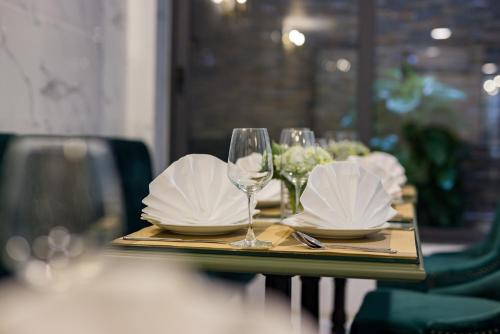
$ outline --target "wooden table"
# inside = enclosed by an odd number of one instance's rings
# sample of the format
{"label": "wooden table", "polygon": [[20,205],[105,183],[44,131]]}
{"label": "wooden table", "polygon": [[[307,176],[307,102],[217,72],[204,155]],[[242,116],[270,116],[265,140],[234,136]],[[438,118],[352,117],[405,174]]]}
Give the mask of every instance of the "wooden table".
{"label": "wooden table", "polygon": [[[260,273],[266,275],[268,282],[267,286],[289,294],[290,288],[289,278],[295,275],[302,275],[303,291],[303,306],[317,309],[317,298],[318,282],[320,277],[349,278],[358,278],[386,280],[419,281],[425,278],[421,249],[413,202],[409,201],[394,206],[400,212],[393,227],[377,235],[380,240],[368,240],[364,242],[384,242],[390,247],[398,250],[398,254],[370,253],[339,249],[331,249],[327,251],[310,250],[298,244],[289,236],[290,228],[282,225],[256,220],[256,232],[259,238],[274,242],[272,250],[262,251],[233,249],[229,246],[194,242],[185,243],[144,241],[131,241],[120,239],[115,240],[108,254],[116,257],[165,258],[208,271],[240,273]],[[161,232],[153,226],[131,234],[137,236],[152,236]],[[243,237],[244,231],[239,235],[227,236],[229,241]],[[343,314],[334,314],[334,320],[342,323]],[[337,298],[342,297],[343,287],[336,287]],[[343,331],[339,324],[337,332]]]}
{"label": "wooden table", "polygon": [[[239,250],[219,247],[215,244],[207,244],[202,247],[197,243],[174,243],[147,241],[131,241],[120,239],[114,241],[114,248],[110,251],[112,255],[126,257],[165,257],[206,270],[224,272],[257,273],[281,275],[323,276],[334,277],[407,280],[414,281],[425,279],[425,275],[418,240],[418,230],[406,231],[391,228],[392,239],[401,234],[413,233],[414,238],[397,238],[397,242],[407,241],[416,243],[412,245],[399,245],[400,249],[406,247],[407,251],[399,251],[399,257],[390,254],[334,249],[327,252],[307,249],[301,246],[277,246],[271,251]],[[161,231],[153,227],[148,227],[129,236],[151,236],[156,235]],[[256,221],[256,232],[262,234],[277,226],[269,226],[265,223]],[[417,225],[411,224],[406,229],[412,228]],[[390,248],[396,248],[391,242]]]}

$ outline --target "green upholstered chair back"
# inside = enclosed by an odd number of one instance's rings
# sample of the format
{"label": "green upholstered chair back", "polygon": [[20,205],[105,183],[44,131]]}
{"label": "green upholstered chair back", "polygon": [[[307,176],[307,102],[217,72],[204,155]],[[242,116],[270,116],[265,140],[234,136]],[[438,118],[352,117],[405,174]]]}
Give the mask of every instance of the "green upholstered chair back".
{"label": "green upholstered chair back", "polygon": [[[0,171],[1,171],[3,164],[3,162],[4,154],[9,143],[9,142],[13,136],[12,134],[4,134],[0,133]],[[2,186],[0,182],[0,187]],[[1,182],[2,182],[1,178],[0,181]]]}
{"label": "green upholstered chair back", "polygon": [[[148,186],[152,179],[152,169],[150,156],[146,146],[142,142],[131,140],[100,138],[107,141],[113,154],[123,193],[124,213],[125,218],[124,225],[125,233],[129,233],[149,225],[140,219],[141,211],[143,207],[142,203],[142,199],[148,195],[149,191]],[[0,168],[1,170],[5,150],[9,142],[15,135],[11,134],[0,134]],[[0,262],[0,277],[2,273],[2,267]]]}
{"label": "green upholstered chair back", "polygon": [[122,188],[125,211],[125,232],[130,233],[146,226],[150,225],[139,218],[143,207],[142,199],[148,195],[149,191],[149,184],[152,179],[152,167],[149,153],[146,146],[142,142],[136,141],[117,139],[109,139],[108,141],[114,156],[116,165],[120,178]]}
{"label": "green upholstered chair back", "polygon": [[497,250],[497,252],[500,252],[500,204],[498,204],[493,222],[487,238],[485,242],[485,247],[487,250]]}

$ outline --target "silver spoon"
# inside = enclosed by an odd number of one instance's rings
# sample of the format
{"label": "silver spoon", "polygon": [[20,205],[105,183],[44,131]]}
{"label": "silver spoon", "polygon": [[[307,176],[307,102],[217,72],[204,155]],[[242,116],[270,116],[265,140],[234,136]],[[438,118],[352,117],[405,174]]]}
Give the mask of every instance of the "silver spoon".
{"label": "silver spoon", "polygon": [[346,249],[357,250],[361,251],[383,253],[394,254],[398,251],[390,248],[358,246],[340,244],[330,243],[324,243],[311,236],[299,231],[295,231],[291,234],[296,240],[310,248],[317,249],[325,249],[329,248]]}

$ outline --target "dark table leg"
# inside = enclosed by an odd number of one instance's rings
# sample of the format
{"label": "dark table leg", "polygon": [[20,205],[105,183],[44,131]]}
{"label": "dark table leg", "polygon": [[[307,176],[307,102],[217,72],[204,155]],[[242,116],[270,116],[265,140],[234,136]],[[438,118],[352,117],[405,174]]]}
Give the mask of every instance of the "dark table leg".
{"label": "dark table leg", "polygon": [[345,308],[346,281],[347,279],[341,278],[334,278],[334,301],[332,317],[332,321],[333,325],[332,329],[332,333],[339,334],[345,334],[345,323],[346,319]]}
{"label": "dark table leg", "polygon": [[302,309],[307,310],[310,315],[317,320],[319,319],[319,283],[320,277],[313,277],[301,276],[301,299]]}
{"label": "dark table leg", "polygon": [[285,275],[265,275],[266,297],[266,301],[269,295],[276,295],[280,296],[284,298],[288,301],[288,307],[291,312],[291,276]]}

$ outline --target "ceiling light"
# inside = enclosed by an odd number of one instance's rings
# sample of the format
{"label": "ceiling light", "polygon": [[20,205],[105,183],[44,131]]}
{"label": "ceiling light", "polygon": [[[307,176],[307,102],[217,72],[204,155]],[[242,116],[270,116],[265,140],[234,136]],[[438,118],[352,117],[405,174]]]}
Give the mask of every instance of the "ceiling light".
{"label": "ceiling light", "polygon": [[488,95],[493,96],[497,95],[499,93],[499,89],[497,88],[495,88],[495,89],[489,92],[487,92]]}
{"label": "ceiling light", "polygon": [[292,43],[297,46],[302,46],[305,42],[305,35],[299,31],[295,29],[292,29],[288,34],[288,38],[290,41]]}
{"label": "ceiling light", "polygon": [[430,32],[432,38],[438,40],[444,40],[450,38],[452,33],[450,29],[448,28],[435,28]]}
{"label": "ceiling light", "polygon": [[482,72],[485,74],[493,74],[497,72],[497,65],[494,63],[486,63],[482,65]]}
{"label": "ceiling light", "polygon": [[488,80],[486,80],[483,84],[483,89],[488,93],[490,93],[497,89],[497,88],[494,81],[490,79]]}
{"label": "ceiling light", "polygon": [[496,87],[500,87],[500,75],[496,75],[493,79],[494,83]]}
{"label": "ceiling light", "polygon": [[351,63],[347,59],[343,58],[341,58],[337,60],[337,69],[343,72],[347,72],[349,71],[351,67]]}

